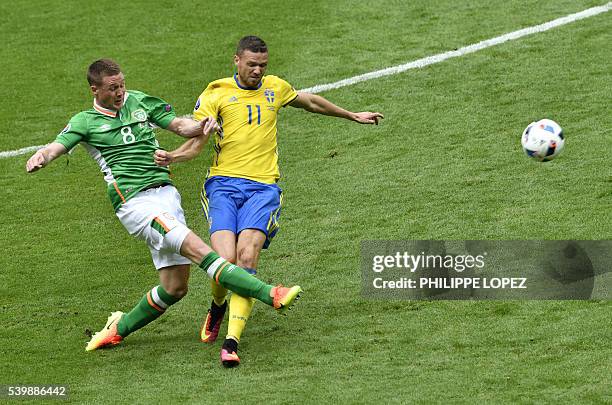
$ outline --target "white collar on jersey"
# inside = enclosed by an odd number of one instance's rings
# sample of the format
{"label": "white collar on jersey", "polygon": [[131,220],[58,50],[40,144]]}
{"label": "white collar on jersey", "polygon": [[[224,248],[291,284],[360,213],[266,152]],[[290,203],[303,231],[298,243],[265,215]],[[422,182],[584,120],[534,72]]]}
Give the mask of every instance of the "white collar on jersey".
{"label": "white collar on jersey", "polygon": [[[118,112],[116,110],[108,109],[103,107],[98,104],[95,98],[94,97],[93,104],[93,108],[98,112],[106,116],[108,116],[114,118],[116,117]],[[124,95],[123,105],[125,105],[125,103],[129,95],[130,94],[126,91]]]}

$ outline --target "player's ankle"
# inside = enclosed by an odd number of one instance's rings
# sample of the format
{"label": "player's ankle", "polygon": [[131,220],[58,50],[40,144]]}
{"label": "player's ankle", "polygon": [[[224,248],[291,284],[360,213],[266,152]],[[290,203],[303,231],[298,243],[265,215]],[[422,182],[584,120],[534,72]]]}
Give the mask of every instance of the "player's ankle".
{"label": "player's ankle", "polygon": [[235,337],[231,336],[227,336],[222,346],[222,348],[226,350],[231,353],[234,352],[235,354],[238,350],[238,342]]}

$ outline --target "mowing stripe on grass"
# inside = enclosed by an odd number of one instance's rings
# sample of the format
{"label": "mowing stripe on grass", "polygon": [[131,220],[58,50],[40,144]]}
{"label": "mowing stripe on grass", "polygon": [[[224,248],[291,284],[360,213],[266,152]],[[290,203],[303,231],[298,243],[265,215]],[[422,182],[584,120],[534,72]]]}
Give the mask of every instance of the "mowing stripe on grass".
{"label": "mowing stripe on grass", "polygon": [[[612,8],[612,1],[604,5],[590,8],[580,12],[572,14],[538,25],[515,31],[454,50],[419,59],[408,63],[387,68],[359,75],[331,83],[318,85],[300,90],[301,91],[312,93],[318,93],[347,86],[374,79],[404,72],[411,69],[421,68],[453,58],[458,57],[526,36],[542,32],[564,25],[610,11]],[[22,148],[17,150],[0,152],[0,159],[17,156],[40,149],[46,145],[39,145]]]}

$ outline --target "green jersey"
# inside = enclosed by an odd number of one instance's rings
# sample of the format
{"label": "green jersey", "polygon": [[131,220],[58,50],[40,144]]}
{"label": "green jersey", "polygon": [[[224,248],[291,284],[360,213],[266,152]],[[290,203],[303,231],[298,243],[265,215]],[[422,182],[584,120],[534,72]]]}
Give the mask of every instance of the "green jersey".
{"label": "green jersey", "polygon": [[118,111],[109,110],[102,107],[94,100],[93,108],[79,113],[72,117],[67,125],[57,137],[55,141],[63,145],[70,150],[80,142],[99,165],[107,183],[109,197],[115,210],[144,188],[163,183],[171,184],[168,168],[157,166],[154,162],[153,157],[155,150],[159,148],[153,128],[157,126],[165,129],[176,116],[171,106],[161,99],[136,91],[126,91],[123,107]]}

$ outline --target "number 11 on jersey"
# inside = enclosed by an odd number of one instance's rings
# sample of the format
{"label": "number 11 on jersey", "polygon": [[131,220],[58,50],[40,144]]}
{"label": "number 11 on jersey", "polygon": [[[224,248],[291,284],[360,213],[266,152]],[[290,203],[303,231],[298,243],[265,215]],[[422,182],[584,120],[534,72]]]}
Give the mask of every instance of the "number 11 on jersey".
{"label": "number 11 on jersey", "polygon": [[[248,113],[248,124],[252,124],[253,106],[251,105],[247,105]],[[255,105],[257,114],[257,124],[259,125],[261,122],[261,110],[260,105]]]}

